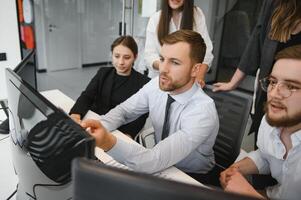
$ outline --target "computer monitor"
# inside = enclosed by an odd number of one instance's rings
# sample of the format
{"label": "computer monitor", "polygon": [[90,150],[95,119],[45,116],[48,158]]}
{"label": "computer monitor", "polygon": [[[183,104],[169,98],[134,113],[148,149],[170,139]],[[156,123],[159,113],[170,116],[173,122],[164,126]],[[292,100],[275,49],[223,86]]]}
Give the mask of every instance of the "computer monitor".
{"label": "computer monitor", "polygon": [[[26,55],[18,65],[14,68],[14,72],[19,75],[22,79],[24,81],[31,85],[33,88],[37,89],[37,79],[36,75],[35,58],[35,51],[34,49],[29,52]],[[6,109],[7,105],[7,103],[5,100],[1,100],[0,103],[1,112],[4,112],[7,118],[5,120],[1,121],[0,122],[0,133],[4,134],[8,134],[9,132],[9,124],[8,113]]]}
{"label": "computer monitor", "polygon": [[8,96],[8,105],[9,115],[12,159],[15,170],[19,180],[17,192],[17,199],[70,199],[71,195],[71,162],[74,157],[81,157],[94,158],[94,139],[83,129],[77,124],[66,114],[51,103],[30,85],[19,77],[15,72],[10,69],[6,69],[6,77]]}
{"label": "computer monitor", "polygon": [[96,200],[100,199],[113,200],[117,199],[136,200],[136,199],[151,200],[157,199],[164,200],[215,200],[219,199],[226,200],[254,200],[255,198],[224,192],[221,190],[217,190],[205,188],[167,180],[147,174],[143,174],[111,167],[98,162],[85,159],[75,159],[72,164],[73,194],[73,200]]}
{"label": "computer monitor", "polygon": [[27,82],[29,84],[34,88],[37,89],[37,78],[36,74],[35,51],[34,49],[30,51],[29,51],[18,65],[13,69],[15,73],[21,77],[23,81]]}

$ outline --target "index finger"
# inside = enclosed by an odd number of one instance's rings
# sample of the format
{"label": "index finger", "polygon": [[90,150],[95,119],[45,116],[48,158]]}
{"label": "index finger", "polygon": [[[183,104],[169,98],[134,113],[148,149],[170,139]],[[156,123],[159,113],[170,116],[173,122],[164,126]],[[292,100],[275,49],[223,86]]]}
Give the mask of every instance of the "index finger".
{"label": "index finger", "polygon": [[88,128],[95,129],[102,127],[99,121],[91,119],[86,119],[88,120],[84,120],[81,122],[81,126],[84,128]]}

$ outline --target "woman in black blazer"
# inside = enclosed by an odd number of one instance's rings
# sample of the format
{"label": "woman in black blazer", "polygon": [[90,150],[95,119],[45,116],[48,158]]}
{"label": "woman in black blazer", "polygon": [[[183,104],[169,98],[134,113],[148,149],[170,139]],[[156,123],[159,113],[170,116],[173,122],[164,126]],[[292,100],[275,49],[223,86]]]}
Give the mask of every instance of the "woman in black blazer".
{"label": "woman in black blazer", "polygon": [[[145,84],[150,80],[147,76],[142,75],[133,69],[134,62],[137,57],[138,49],[136,42],[131,36],[121,36],[114,41],[111,46],[113,67],[103,67],[99,69],[97,73],[90,82],[85,90],[81,94],[72,108],[69,114],[75,121],[80,122],[87,112],[91,110],[101,115],[105,114],[112,108],[121,103],[134,94]],[[134,138],[144,125],[147,117],[147,114],[140,117],[134,121],[120,127],[117,129],[122,132],[129,135]]]}

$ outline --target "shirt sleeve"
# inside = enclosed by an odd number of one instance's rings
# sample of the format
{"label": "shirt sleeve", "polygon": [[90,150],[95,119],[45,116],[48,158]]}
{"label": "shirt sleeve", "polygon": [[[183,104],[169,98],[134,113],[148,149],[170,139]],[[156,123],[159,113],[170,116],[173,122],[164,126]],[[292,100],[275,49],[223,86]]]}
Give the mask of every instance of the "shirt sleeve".
{"label": "shirt sleeve", "polygon": [[259,171],[259,174],[269,174],[270,172],[269,162],[268,161],[266,155],[265,148],[266,140],[269,138],[266,137],[269,132],[267,128],[267,123],[265,117],[263,117],[263,118],[260,125],[257,138],[257,143],[258,149],[255,151],[249,153],[248,156],[249,158],[253,160],[257,167]]}
{"label": "shirt sleeve", "polygon": [[261,155],[263,155],[261,151],[258,148],[257,150],[249,153],[248,156],[255,164],[259,172],[259,174],[269,174],[270,172],[269,164],[267,160]]}
{"label": "shirt sleeve", "polygon": [[202,10],[198,7],[196,7],[195,10],[194,14],[195,26],[195,31],[199,33],[200,33],[203,38],[206,45],[206,52],[203,63],[208,65],[209,68],[207,69],[210,69],[212,62],[214,57],[212,52],[213,48],[212,42],[209,35],[207,28],[206,22],[205,20],[205,16]]}
{"label": "shirt sleeve", "polygon": [[150,18],[146,29],[146,37],[144,55],[144,60],[147,67],[150,71],[158,71],[154,69],[152,65],[154,61],[159,60],[160,44],[158,40],[157,33],[157,26],[159,22],[160,12],[160,11],[151,16]]}
{"label": "shirt sleeve", "polygon": [[[135,144],[129,144],[119,139],[113,148],[107,153],[120,162],[137,171],[148,173],[154,173],[162,170],[174,165],[184,159],[200,145],[206,145],[208,138],[213,135],[217,136],[218,128],[219,127],[217,114],[213,103],[209,103],[207,104],[203,104],[200,109],[192,109],[181,117],[181,126],[178,130],[160,142],[151,149],[144,148],[143,146],[139,146]],[[203,154],[211,154],[207,152],[199,152]],[[195,108],[197,106],[191,105]]]}

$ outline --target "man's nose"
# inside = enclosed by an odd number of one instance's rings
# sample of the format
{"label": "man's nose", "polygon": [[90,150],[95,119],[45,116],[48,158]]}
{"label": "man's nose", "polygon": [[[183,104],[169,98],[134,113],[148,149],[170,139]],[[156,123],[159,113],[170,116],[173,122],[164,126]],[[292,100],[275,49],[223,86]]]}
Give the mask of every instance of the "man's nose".
{"label": "man's nose", "polygon": [[270,89],[269,94],[271,97],[278,98],[283,98],[283,97],[280,92],[280,89],[279,84],[277,84],[272,88]]}
{"label": "man's nose", "polygon": [[161,61],[159,64],[159,71],[160,73],[165,72],[165,73],[168,72],[169,67],[167,61]]}

